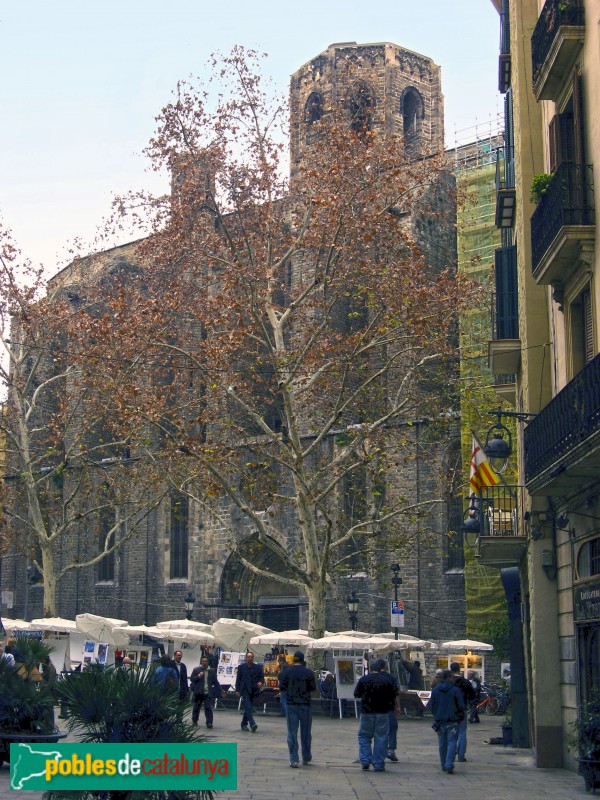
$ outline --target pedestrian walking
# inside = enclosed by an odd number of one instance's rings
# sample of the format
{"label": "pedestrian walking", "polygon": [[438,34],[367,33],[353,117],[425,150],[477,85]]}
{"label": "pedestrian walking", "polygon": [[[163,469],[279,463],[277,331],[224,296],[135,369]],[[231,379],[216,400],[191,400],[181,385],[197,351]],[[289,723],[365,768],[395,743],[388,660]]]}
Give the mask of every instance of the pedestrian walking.
{"label": "pedestrian walking", "polygon": [[177,672],[172,665],[172,661],[168,655],[163,655],[160,660],[159,665],[153,670],[151,682],[160,684],[166,689],[179,691],[179,677]]}
{"label": "pedestrian walking", "polygon": [[465,717],[465,708],[462,694],[459,688],[453,683],[451,670],[444,670],[440,681],[433,690],[428,705],[433,714],[434,720],[433,728],[438,736],[439,757],[442,770],[449,774],[453,774],[457,746],[459,722]]}
{"label": "pedestrian walking", "polygon": [[190,683],[193,695],[192,723],[198,726],[199,714],[203,704],[206,724],[209,729],[213,729],[213,716],[214,700],[220,695],[224,696],[225,692],[220,685],[218,681],[216,669],[210,666],[208,656],[202,656],[200,665],[192,670],[190,677]]}
{"label": "pedestrian walking", "polygon": [[478,706],[481,696],[481,682],[476,671],[472,670],[467,670],[467,679],[470,681],[476,696],[471,702],[469,708],[469,715],[468,719],[469,723],[480,723]]}
{"label": "pedestrian walking", "polygon": [[362,676],[359,680],[354,691],[354,697],[361,700],[362,704],[358,735],[359,757],[363,770],[368,770],[372,763],[374,771],[380,772],[385,771],[385,760],[388,750],[389,722],[389,712],[394,708],[396,701],[396,685],[390,673],[385,672],[386,662],[382,659],[378,659],[371,662],[369,674]]}
{"label": "pedestrian walking", "polygon": [[236,679],[235,688],[236,696],[241,696],[244,704],[244,713],[242,718],[241,727],[242,731],[248,731],[248,725],[254,734],[258,728],[253,716],[253,702],[256,696],[259,694],[264,682],[264,674],[261,666],[254,663],[254,653],[250,651],[246,653],[246,658],[245,662],[239,665]]}
{"label": "pedestrian walking", "polygon": [[182,650],[175,650],[173,657],[174,668],[178,674],[179,690],[179,698],[182,700],[189,700],[189,687],[187,669],[186,665],[182,660]]}
{"label": "pedestrian walking", "polygon": [[458,732],[457,755],[459,762],[466,762],[467,738],[467,711],[475,697],[475,692],[470,681],[463,677],[460,673],[461,668],[459,662],[451,662],[450,669],[454,683],[462,693],[465,711],[463,718],[460,722]]}
{"label": "pedestrian walking", "polygon": [[298,729],[300,727],[302,762],[305,766],[312,761],[311,742],[312,713],[311,706],[312,691],[316,691],[316,681],[314,672],[304,665],[304,654],[300,651],[296,651],[293,657],[294,663],[279,676],[279,687],[285,698],[287,726],[287,740],[290,756],[290,767],[299,768]]}
{"label": "pedestrian walking", "polygon": [[[396,754],[397,744],[398,721],[397,716],[401,711],[400,700],[400,692],[398,683],[395,677],[390,675],[395,685],[396,694],[395,699],[394,708],[388,712],[389,730],[388,734],[387,759],[393,762],[398,762],[399,760]],[[387,662],[383,662],[385,663],[384,671],[388,673]]]}

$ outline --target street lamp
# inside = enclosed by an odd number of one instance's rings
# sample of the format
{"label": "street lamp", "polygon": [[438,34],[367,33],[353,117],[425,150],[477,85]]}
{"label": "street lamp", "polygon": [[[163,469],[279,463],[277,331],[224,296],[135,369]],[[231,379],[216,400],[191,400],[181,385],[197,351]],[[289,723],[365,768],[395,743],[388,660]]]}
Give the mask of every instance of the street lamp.
{"label": "street lamp", "polygon": [[351,594],[347,599],[350,621],[352,631],[357,630],[357,615],[359,603],[359,599],[356,595],[354,589]]}
{"label": "street lamp", "polygon": [[191,621],[193,612],[196,599],[194,594],[190,589],[184,599],[186,610],[186,619]]}
{"label": "street lamp", "polygon": [[[397,562],[391,565],[391,569],[393,573],[392,582],[394,589],[394,599],[397,605],[398,597],[398,588],[402,583],[402,578],[399,576],[400,566]],[[398,629],[396,626],[394,629],[394,637],[397,641],[398,637]]]}

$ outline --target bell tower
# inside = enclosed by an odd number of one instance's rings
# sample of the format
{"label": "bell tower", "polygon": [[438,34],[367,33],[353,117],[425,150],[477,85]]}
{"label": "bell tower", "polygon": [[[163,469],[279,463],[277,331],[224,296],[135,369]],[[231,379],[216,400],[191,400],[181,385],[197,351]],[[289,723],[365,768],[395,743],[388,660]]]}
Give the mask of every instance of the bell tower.
{"label": "bell tower", "polygon": [[415,156],[443,151],[443,96],[441,90],[441,69],[430,58],[389,43],[358,44],[353,42],[331,44],[326,50],[298,69],[291,77],[290,96],[291,120],[291,169],[293,178],[303,158],[309,157],[312,125],[323,116],[335,112],[346,118],[350,127],[365,130],[383,129],[402,134],[406,146]]}

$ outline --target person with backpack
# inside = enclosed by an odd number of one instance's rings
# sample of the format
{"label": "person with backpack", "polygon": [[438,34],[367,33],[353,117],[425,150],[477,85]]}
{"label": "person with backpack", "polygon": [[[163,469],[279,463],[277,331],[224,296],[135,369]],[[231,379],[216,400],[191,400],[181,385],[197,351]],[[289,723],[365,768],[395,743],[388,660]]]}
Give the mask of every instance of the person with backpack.
{"label": "person with backpack", "polygon": [[[457,661],[450,664],[450,670],[454,684],[458,687],[462,695],[465,709],[469,708],[471,703],[475,698],[475,691],[470,681],[463,677],[460,673],[460,665]],[[457,757],[459,762],[466,762],[467,736],[467,714],[465,713],[462,719],[459,723],[458,731],[457,752]]]}

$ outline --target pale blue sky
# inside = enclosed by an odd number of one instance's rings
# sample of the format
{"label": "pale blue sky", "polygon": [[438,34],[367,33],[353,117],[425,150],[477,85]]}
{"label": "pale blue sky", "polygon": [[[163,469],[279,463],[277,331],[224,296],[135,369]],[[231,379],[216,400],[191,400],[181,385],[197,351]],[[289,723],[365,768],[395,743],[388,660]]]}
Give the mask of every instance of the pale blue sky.
{"label": "pale blue sky", "polygon": [[12,0],[0,8],[0,96],[3,120],[0,126],[0,217],[12,230],[24,253],[53,272],[67,262],[66,243],[79,235],[89,240],[108,209],[111,196],[131,188],[160,187],[156,177],[146,172],[147,164],[140,154],[152,132],[155,117],[179,79],[202,73],[208,56],[215,50],[227,51],[237,43],[269,53],[266,68],[282,92],[287,91],[290,73],[335,41],[369,42],[390,41],[430,57],[442,67],[447,144],[454,144],[454,132],[479,124],[485,127],[502,109],[502,99],[497,90],[499,20],[490,0],[397,0],[372,4],[363,0],[306,0],[289,5],[273,0],[229,0],[225,2],[188,0]]}

